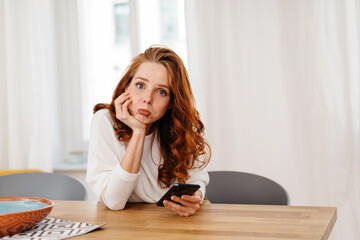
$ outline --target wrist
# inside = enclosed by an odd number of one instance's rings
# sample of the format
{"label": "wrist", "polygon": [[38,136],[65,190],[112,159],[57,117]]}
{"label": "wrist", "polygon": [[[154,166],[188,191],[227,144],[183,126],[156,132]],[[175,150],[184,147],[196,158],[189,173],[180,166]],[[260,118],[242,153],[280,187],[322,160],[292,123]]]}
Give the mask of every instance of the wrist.
{"label": "wrist", "polygon": [[199,197],[200,197],[201,200],[202,198],[202,193],[200,189],[196,191],[195,194]]}
{"label": "wrist", "polygon": [[132,136],[135,136],[142,137],[146,135],[146,128],[135,128],[137,129],[133,129],[133,133]]}

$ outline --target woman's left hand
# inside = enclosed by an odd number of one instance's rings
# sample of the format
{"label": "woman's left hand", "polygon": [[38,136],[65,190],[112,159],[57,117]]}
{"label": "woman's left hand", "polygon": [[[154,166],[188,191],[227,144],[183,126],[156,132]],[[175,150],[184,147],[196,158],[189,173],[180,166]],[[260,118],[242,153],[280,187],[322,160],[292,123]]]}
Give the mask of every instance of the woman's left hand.
{"label": "woman's left hand", "polygon": [[200,190],[196,191],[192,196],[188,195],[183,195],[181,198],[175,195],[171,197],[171,200],[182,204],[182,205],[166,200],[164,202],[164,206],[170,209],[181,216],[185,216],[186,217],[195,214],[195,213],[200,207],[201,200],[202,198],[202,194]]}

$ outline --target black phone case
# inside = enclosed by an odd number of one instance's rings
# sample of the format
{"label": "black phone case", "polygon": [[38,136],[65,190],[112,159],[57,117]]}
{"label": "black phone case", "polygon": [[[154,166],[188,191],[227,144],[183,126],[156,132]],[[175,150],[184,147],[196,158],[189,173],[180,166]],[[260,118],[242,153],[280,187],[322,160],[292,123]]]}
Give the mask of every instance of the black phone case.
{"label": "black phone case", "polygon": [[[157,203],[157,206],[164,206],[163,203],[164,199],[165,200],[173,201],[171,200],[171,196],[175,195],[179,197],[180,197],[183,195],[193,195],[200,187],[200,185],[194,184],[185,184],[175,183],[163,196]],[[180,203],[175,202],[178,204]]]}

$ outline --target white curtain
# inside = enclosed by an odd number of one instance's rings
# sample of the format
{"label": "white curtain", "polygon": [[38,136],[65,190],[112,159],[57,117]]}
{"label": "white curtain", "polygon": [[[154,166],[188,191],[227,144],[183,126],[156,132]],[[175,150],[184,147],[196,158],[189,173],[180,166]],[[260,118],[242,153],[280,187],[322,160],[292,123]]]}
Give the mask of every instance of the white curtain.
{"label": "white curtain", "polygon": [[338,210],[338,218],[330,239],[344,240],[360,239],[360,23],[360,2],[356,0],[316,0],[312,1],[294,0],[198,0],[186,2],[187,32],[189,56],[189,72],[198,107],[206,128],[206,136],[212,146],[213,154],[208,170],[232,170],[249,172],[262,175],[276,181],[286,188],[290,196],[291,205],[337,206]]}
{"label": "white curtain", "polygon": [[38,168],[51,171],[51,157],[52,141],[51,137],[52,121],[53,91],[52,85],[56,79],[54,72],[54,33],[51,2],[47,0],[38,5],[33,1],[0,1],[1,35],[1,99],[1,136],[0,140],[1,152],[1,169]]}
{"label": "white curtain", "polygon": [[71,150],[74,140],[81,138],[81,134],[77,134],[76,129],[81,129],[80,111],[80,94],[79,67],[77,53],[77,30],[76,13],[76,1],[68,0],[64,1],[46,0],[0,0],[0,153],[0,169],[10,169],[33,168],[51,171],[53,161],[60,161],[64,159],[67,151]]}

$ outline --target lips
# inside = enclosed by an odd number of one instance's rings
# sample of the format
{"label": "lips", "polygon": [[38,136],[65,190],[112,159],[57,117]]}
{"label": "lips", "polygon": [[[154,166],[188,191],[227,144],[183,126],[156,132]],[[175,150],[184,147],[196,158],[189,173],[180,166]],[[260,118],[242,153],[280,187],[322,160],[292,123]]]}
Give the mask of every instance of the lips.
{"label": "lips", "polygon": [[138,113],[144,116],[148,116],[152,113],[144,109],[138,109]]}

